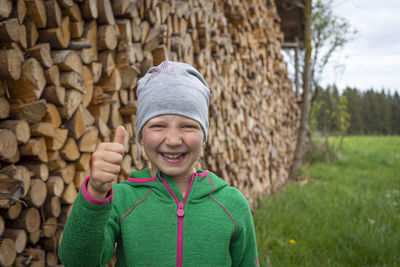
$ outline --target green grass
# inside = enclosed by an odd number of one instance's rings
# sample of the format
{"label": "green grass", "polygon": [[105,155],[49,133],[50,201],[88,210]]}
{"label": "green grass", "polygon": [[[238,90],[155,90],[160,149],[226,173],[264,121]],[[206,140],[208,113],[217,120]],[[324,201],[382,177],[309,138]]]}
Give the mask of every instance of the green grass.
{"label": "green grass", "polygon": [[[260,262],[261,266],[400,266],[400,137],[345,137],[342,157],[329,164],[316,163],[302,167],[300,171],[305,180],[289,185],[279,192],[260,201],[258,210],[254,214]],[[334,143],[339,139],[332,139]]]}

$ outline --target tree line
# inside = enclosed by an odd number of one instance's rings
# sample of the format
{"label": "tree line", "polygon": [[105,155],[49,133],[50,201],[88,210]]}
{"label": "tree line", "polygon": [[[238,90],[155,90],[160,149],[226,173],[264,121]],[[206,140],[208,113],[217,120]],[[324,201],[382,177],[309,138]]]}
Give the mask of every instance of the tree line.
{"label": "tree line", "polygon": [[319,92],[316,96],[312,105],[310,123],[311,121],[311,128],[325,134],[338,134],[342,135],[346,134],[355,135],[400,135],[400,97],[398,92],[391,93],[383,90],[379,92],[372,89],[365,91],[361,91],[356,88],[347,88],[340,93],[338,89],[335,85],[331,85],[324,88],[319,88]]}

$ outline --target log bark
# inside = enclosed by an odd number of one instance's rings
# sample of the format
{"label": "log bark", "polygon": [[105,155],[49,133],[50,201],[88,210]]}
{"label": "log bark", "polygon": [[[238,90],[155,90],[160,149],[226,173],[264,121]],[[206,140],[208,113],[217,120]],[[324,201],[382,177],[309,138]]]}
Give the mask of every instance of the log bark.
{"label": "log bark", "polygon": [[20,79],[14,81],[10,80],[8,81],[8,85],[10,96],[12,101],[16,102],[18,101],[26,103],[31,103],[35,101],[39,100],[45,86],[46,82],[44,74],[43,69],[39,61],[34,58],[29,58],[23,65],[22,69],[22,73]]}
{"label": "log bark", "polygon": [[30,20],[29,19],[26,23],[26,27],[27,43],[28,47],[34,47],[39,37],[39,33],[37,28],[34,22]]}
{"label": "log bark", "polygon": [[29,163],[24,163],[24,166],[28,168],[30,172],[32,177],[36,177],[41,179],[46,182],[49,176],[49,170],[47,164],[38,162],[27,162]]}
{"label": "log bark", "polygon": [[60,152],[58,151],[48,151],[49,162],[48,163],[49,171],[53,171],[58,169],[62,169],[66,167],[67,165],[66,161],[62,158]]}
{"label": "log bark", "polygon": [[6,98],[2,97],[0,97],[0,119],[4,119],[8,117],[10,113],[10,105]]}
{"label": "log bark", "polygon": [[14,227],[20,228],[21,229],[25,229],[28,233],[32,233],[39,229],[40,227],[40,214],[37,208],[31,207],[22,212],[22,214],[15,220],[13,222]]}
{"label": "log bark", "polygon": [[[71,38],[74,39],[80,38],[83,35],[84,31],[84,26],[85,22],[82,20],[78,21],[75,21],[70,24]],[[87,47],[82,47],[85,48],[91,47],[91,45],[92,44],[88,43]]]}
{"label": "log bark", "polygon": [[42,93],[42,98],[46,99],[49,102],[56,105],[63,106],[65,103],[65,88],[61,86],[50,85],[45,87]]}
{"label": "log bark", "polygon": [[1,233],[4,231],[4,221],[5,220],[1,221],[3,218],[8,220],[12,220],[16,219],[20,215],[22,210],[22,206],[21,202],[15,202],[15,203],[9,206],[8,209],[0,209],[0,235],[1,237]]}
{"label": "log bark", "polygon": [[0,216],[0,236],[4,233],[5,225],[5,224],[4,220],[2,216]]}
{"label": "log bark", "polygon": [[115,63],[114,59],[115,55],[113,51],[104,51],[99,54],[99,63],[101,63],[102,67],[102,73],[106,75],[107,77],[111,76],[111,75],[115,68]]}
{"label": "log bark", "polygon": [[76,168],[77,171],[81,171],[90,172],[91,154],[89,153],[81,153],[81,155],[79,159],[75,164]]}
{"label": "log bark", "polygon": [[46,79],[48,85],[54,85],[58,87],[60,86],[60,71],[58,66],[56,65],[54,65],[48,69],[45,69],[45,73]]}
{"label": "log bark", "polygon": [[82,106],[85,108],[89,105],[92,100],[94,87],[94,82],[92,72],[89,67],[85,66],[84,65],[82,73],[82,77],[84,81],[86,90],[86,92],[82,97]]}
{"label": "log bark", "polygon": [[46,108],[47,108],[42,120],[40,121],[47,122],[48,122],[52,124],[54,129],[56,129],[60,127],[62,122],[60,114],[56,106],[50,103],[47,103]]}
{"label": "log bark", "polygon": [[88,109],[83,107],[82,109],[83,111],[83,117],[84,123],[86,128],[91,126],[94,125],[95,121],[95,117],[92,115]]}
{"label": "log bark", "polygon": [[47,122],[38,122],[30,125],[30,128],[31,136],[36,137],[54,137],[55,133],[55,130],[52,124]]}
{"label": "log bark", "polygon": [[51,68],[53,64],[53,59],[52,61],[50,47],[49,43],[41,43],[43,44],[38,44],[31,48],[27,49],[27,53],[31,56],[37,59],[41,64],[43,66],[46,68]]}
{"label": "log bark", "polygon": [[80,107],[78,107],[73,116],[66,124],[67,127],[69,131],[69,135],[76,139],[77,140],[82,136],[86,129],[85,130],[85,126],[83,118],[83,109],[81,105]]}
{"label": "log bark", "polygon": [[63,193],[61,198],[63,203],[68,204],[73,204],[77,196],[77,190],[75,187],[74,183],[70,183],[65,189]]}
{"label": "log bark", "polygon": [[46,217],[55,217],[55,218],[59,217],[59,216],[61,212],[61,205],[60,198],[56,196],[48,196],[47,200],[46,200],[44,208],[44,212]]}
{"label": "log bark", "polygon": [[45,238],[49,238],[53,237],[56,233],[57,229],[57,219],[54,217],[50,217],[43,223],[42,227],[42,231],[43,235]]}
{"label": "log bark", "polygon": [[19,23],[22,24],[24,21],[27,11],[25,2],[22,0],[19,0],[15,1],[10,1],[13,5],[10,17],[14,17],[18,18]]}
{"label": "log bark", "polygon": [[87,20],[96,19],[98,16],[98,1],[96,0],[84,0],[81,4],[82,17]]}
{"label": "log bark", "polygon": [[58,266],[58,257],[57,253],[51,252],[46,252],[46,264],[47,262],[48,266],[56,267],[60,267],[62,266]]}
{"label": "log bark", "polygon": [[131,1],[127,0],[115,0],[117,1],[112,1],[112,9],[115,16],[123,16],[127,12],[128,8],[131,3]]}
{"label": "log bark", "polygon": [[82,93],[86,93],[86,90],[85,83],[81,75],[77,72],[73,71],[68,71],[70,72],[62,72],[60,76],[60,81],[62,86],[68,89],[69,88],[75,89],[76,90]]}
{"label": "log bark", "polygon": [[34,21],[36,26],[39,28],[45,28],[47,24],[47,20],[46,7],[43,1],[44,0],[25,0],[25,2],[27,9],[27,17],[28,17]]}
{"label": "log bark", "polygon": [[0,265],[3,266],[10,266],[15,261],[16,257],[16,250],[14,241],[11,239],[6,238],[1,241],[0,242]]}
{"label": "log bark", "polygon": [[98,16],[97,21],[98,19],[99,24],[106,24],[113,25],[115,24],[115,20],[114,16],[113,11],[110,0],[98,0]]}
{"label": "log bark", "polygon": [[90,127],[88,127],[85,132],[81,138],[78,143],[79,147],[79,150],[82,152],[94,152],[97,146],[98,135],[99,133],[98,128],[94,126]]}
{"label": "log bark", "polygon": [[21,196],[23,192],[23,184],[22,182],[7,176],[8,175],[0,174],[0,185],[2,189],[0,193],[0,207],[3,208],[9,208],[13,203],[13,201],[19,201]]}
{"label": "log bark", "polygon": [[60,70],[63,71],[74,71],[78,73],[82,73],[82,63],[81,59],[78,54],[78,53],[72,50],[60,50],[56,51],[52,51],[51,56],[54,62],[54,64],[57,64]]}
{"label": "log bark", "polygon": [[15,197],[15,198],[19,199],[19,196],[24,197],[26,196],[29,190],[31,181],[30,174],[29,170],[24,166],[20,165],[10,165],[0,170],[0,174],[12,179],[19,181],[22,181],[22,186],[18,185],[19,188],[14,188],[14,190],[22,189],[22,194],[21,196],[18,192]]}
{"label": "log bark", "polygon": [[26,248],[23,252],[30,256],[29,257],[29,258],[34,261],[38,261],[46,259],[45,258],[45,254],[46,254],[44,250],[39,248]]}
{"label": "log bark", "polygon": [[10,239],[14,241],[16,253],[22,253],[25,248],[27,241],[27,235],[24,229],[6,229],[3,235],[4,238],[6,238]]}
{"label": "log bark", "polygon": [[58,28],[61,24],[62,17],[62,13],[60,8],[56,0],[47,0],[44,2],[47,14],[47,28]]}
{"label": "log bark", "polygon": [[25,198],[30,205],[33,206],[38,207],[38,208],[42,206],[46,198],[47,192],[46,184],[44,183],[42,179],[32,179],[31,182],[30,189],[26,197]]}
{"label": "log bark", "polygon": [[37,229],[31,233],[30,232],[28,236],[29,240],[29,244],[30,243],[34,245],[38,243],[40,239],[41,236],[41,232],[39,227],[38,229]]}
{"label": "log bark", "polygon": [[93,21],[86,22],[84,26],[84,32],[81,39],[91,44],[91,48],[82,49],[81,54],[81,58],[83,63],[88,64],[92,63],[93,61],[97,61],[98,57],[97,42],[97,24],[96,20],[91,20]]}
{"label": "log bark", "polygon": [[46,146],[48,150],[51,150],[56,151],[62,148],[64,145],[67,139],[68,135],[68,129],[58,128],[57,128],[53,137],[49,138],[46,138]]}
{"label": "log bark", "polygon": [[0,129],[0,160],[9,159],[13,157],[17,152],[18,146],[18,142],[16,137],[12,131],[4,129]]}
{"label": "log bark", "polygon": [[21,74],[21,61],[19,60],[17,52],[13,49],[8,49],[10,50],[0,50],[0,78],[3,79],[11,79],[16,80],[20,78]]}
{"label": "log bark", "polygon": [[70,20],[68,16],[62,18],[60,27],[55,28],[51,28],[40,30],[39,31],[39,36],[38,40],[41,42],[46,42],[50,43],[52,47],[59,49],[64,49],[68,47],[70,40]]}
{"label": "log bark", "polygon": [[98,86],[102,87],[103,91],[106,92],[110,92],[119,91],[121,88],[122,82],[121,75],[119,70],[115,68],[109,77],[108,77],[104,75],[101,77],[98,83]]}
{"label": "log bark", "polygon": [[12,2],[9,0],[1,0],[0,3],[0,19],[3,18],[7,18],[9,17],[12,10]]}
{"label": "log bark", "polygon": [[20,119],[25,119],[28,123],[41,121],[41,120],[45,114],[47,109],[45,100],[41,99],[41,100],[31,103],[14,105],[11,106],[11,115],[13,118]]}
{"label": "log bark", "polygon": [[64,189],[64,182],[61,176],[50,176],[46,184],[47,184],[47,188],[49,195],[54,196],[52,195],[59,197],[61,196]]}
{"label": "log bark", "polygon": [[47,153],[45,138],[43,137],[39,137],[41,138],[32,138],[25,144],[20,147],[20,151],[21,155],[26,156],[30,156],[37,157],[40,161],[44,162],[48,162],[48,158]]}
{"label": "log bark", "polygon": [[62,14],[65,16],[69,16],[73,22],[81,21],[82,20],[82,16],[80,8],[78,4],[76,3],[75,3],[69,8],[65,8],[62,10]]}
{"label": "log bark", "polygon": [[74,161],[79,159],[80,153],[77,145],[75,139],[74,140],[71,136],[70,138],[67,138],[67,140],[63,147],[61,148],[60,153],[63,158],[68,161]]}
{"label": "log bark", "polygon": [[62,9],[66,9],[71,8],[74,4],[74,0],[57,0],[58,3]]}
{"label": "log bark", "polygon": [[71,118],[73,114],[82,102],[82,93],[76,90],[71,89],[66,91],[66,102],[64,106],[59,108],[60,113],[61,117],[65,119],[69,119]]}
{"label": "log bark", "polygon": [[93,78],[93,83],[96,84],[99,80],[102,74],[102,64],[97,62],[92,62],[90,66],[92,72]]}
{"label": "log bark", "polygon": [[[56,171],[52,172],[52,175],[61,176],[65,184],[70,184],[73,180],[75,175],[76,169],[76,168],[75,164],[71,163],[72,164],[69,164],[65,167],[61,169],[57,169]],[[55,217],[57,217],[56,215]]]}
{"label": "log bark", "polygon": [[113,50],[117,47],[118,41],[117,33],[115,29],[116,28],[111,25],[101,25],[98,27],[97,40],[97,48],[99,51],[108,50]]}
{"label": "log bark", "polygon": [[12,18],[7,20],[0,22],[0,43],[20,42],[20,31],[21,29],[17,18]]}

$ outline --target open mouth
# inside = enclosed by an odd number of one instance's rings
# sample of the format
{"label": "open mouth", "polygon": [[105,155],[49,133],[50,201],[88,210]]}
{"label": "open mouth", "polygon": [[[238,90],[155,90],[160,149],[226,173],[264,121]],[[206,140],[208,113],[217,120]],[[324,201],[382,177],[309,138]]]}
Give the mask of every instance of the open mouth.
{"label": "open mouth", "polygon": [[168,159],[174,160],[183,159],[186,155],[188,153],[164,153],[160,152],[161,156]]}

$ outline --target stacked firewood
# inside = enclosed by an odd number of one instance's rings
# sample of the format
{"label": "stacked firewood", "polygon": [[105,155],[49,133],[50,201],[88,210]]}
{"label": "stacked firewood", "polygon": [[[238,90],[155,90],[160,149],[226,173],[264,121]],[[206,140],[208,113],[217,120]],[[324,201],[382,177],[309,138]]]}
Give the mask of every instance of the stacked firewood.
{"label": "stacked firewood", "polygon": [[126,150],[118,182],[125,180],[132,170],[148,167],[149,163],[135,136],[136,89],[137,81],[152,66],[157,65],[164,60],[183,61],[193,65],[203,74],[211,90],[209,140],[198,167],[210,169],[238,188],[251,200],[252,196],[267,193],[283,184],[287,178],[295,145],[299,112],[280,50],[282,35],[279,28],[279,18],[273,0],[254,0],[250,1],[228,0],[221,1],[193,0],[186,1],[174,0],[0,0],[0,246],[0,266],[54,266],[60,264],[57,255],[58,245],[66,219],[84,178],[90,174],[91,154],[99,143],[112,140],[117,125],[124,124],[128,132],[125,142]]}

